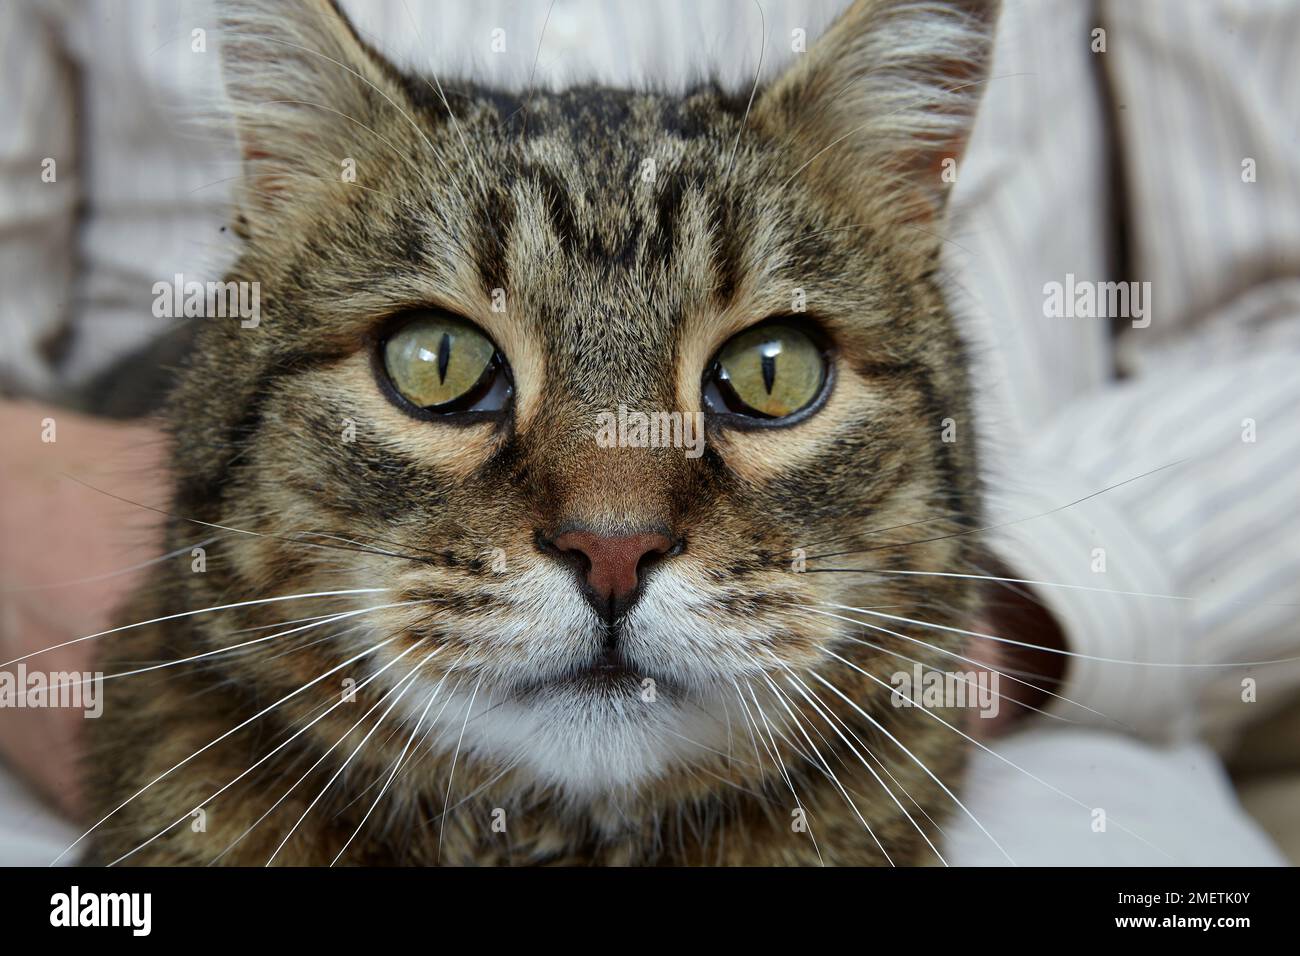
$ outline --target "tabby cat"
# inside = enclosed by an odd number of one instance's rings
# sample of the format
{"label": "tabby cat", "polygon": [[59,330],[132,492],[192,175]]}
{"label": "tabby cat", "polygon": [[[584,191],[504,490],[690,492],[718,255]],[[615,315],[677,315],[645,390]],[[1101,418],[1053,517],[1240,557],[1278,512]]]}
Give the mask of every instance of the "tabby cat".
{"label": "tabby cat", "polygon": [[[964,353],[937,274],[945,191],[978,102],[994,18],[993,5],[966,0],[858,0],[777,81],[752,91],[703,86],[681,96],[591,87],[512,93],[404,73],[385,60],[328,0],[249,2],[223,4],[223,61],[245,163],[235,223],[245,247],[228,280],[260,284],[258,321],[206,318],[169,404],[175,487],[165,531],[168,551],[202,546],[202,560],[169,563],[133,599],[122,622],[165,620],[115,634],[100,669],[140,674],[106,682],[105,716],[92,728],[90,860],[144,864],[918,864],[939,860],[941,823],[955,812],[966,749],[959,712],[892,706],[888,675],[913,663],[950,670],[964,636],[866,616],[863,607],[965,629],[979,618],[981,597],[969,581],[888,573],[978,562],[979,493]],[[627,426],[598,442],[598,422],[614,414]],[[681,447],[700,412],[702,449]]]}

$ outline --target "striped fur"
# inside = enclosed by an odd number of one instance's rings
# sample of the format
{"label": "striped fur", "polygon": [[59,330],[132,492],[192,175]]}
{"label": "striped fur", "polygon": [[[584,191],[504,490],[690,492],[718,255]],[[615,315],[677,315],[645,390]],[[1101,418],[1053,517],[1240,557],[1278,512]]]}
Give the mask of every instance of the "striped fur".
{"label": "striped fur", "polygon": [[[887,691],[853,666],[885,680],[901,659],[856,642],[852,625],[805,610],[822,602],[926,608],[929,620],[964,627],[978,612],[978,595],[965,582],[815,573],[847,562],[816,555],[880,545],[851,563],[886,568],[953,566],[974,559],[979,500],[963,351],[934,276],[942,205],[941,160],[958,156],[986,52],[990,19],[962,3],[859,1],[801,63],[756,96],[705,87],[680,97],[596,88],[514,95],[401,74],[361,41],[330,3],[230,3],[223,42],[247,165],[238,221],[247,247],[230,278],[261,283],[260,325],[211,320],[171,405],[177,482],[169,547],[193,540],[196,520],[230,528],[208,547],[207,572],[160,575],[130,608],[134,620],[265,596],[357,588],[387,591],[250,606],[131,631],[113,649],[106,671],[224,649],[292,626],[278,622],[393,604],[313,629],[109,685],[106,716],[96,727],[93,797],[104,814],[161,776],[97,830],[93,858],[110,862],[183,819],[128,860],[180,864],[227,863],[330,863],[365,820],[340,860],[351,863],[906,863],[927,861],[953,801],[919,764],[956,789],[965,754],[961,739],[926,713],[890,707]],[[617,407],[696,410],[706,361],[729,336],[770,315],[788,313],[799,294],[833,344],[834,388],[821,411],[791,428],[739,431],[710,422],[702,459],[670,449],[601,449],[593,439],[596,414]],[[430,303],[473,319],[499,344],[513,371],[517,399],[508,420],[457,426],[408,418],[375,387],[372,340],[385,316]],[[576,521],[606,531],[661,525],[686,539],[685,551],[656,570],[621,633],[624,655],[658,690],[651,702],[553,686],[598,647],[601,629],[568,575],[534,541]],[[866,640],[939,668],[961,640],[924,634],[934,651],[878,632]],[[408,738],[420,740],[367,818]],[[284,702],[212,747],[199,749],[283,697]],[[960,423],[957,443],[940,440],[945,418]],[[807,573],[791,569],[797,548],[810,555]],[[187,816],[205,805],[202,830]]]}

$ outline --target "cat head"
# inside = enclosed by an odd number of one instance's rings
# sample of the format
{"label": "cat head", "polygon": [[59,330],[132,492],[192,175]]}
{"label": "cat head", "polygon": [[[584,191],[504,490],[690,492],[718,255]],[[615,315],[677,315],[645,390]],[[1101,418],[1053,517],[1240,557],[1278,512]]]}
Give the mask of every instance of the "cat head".
{"label": "cat head", "polygon": [[[212,544],[209,572],[189,586],[269,595],[374,588],[382,591],[329,599],[323,611],[367,608],[304,651],[326,667],[387,640],[364,664],[372,670],[416,645],[413,707],[436,689],[470,760],[511,760],[539,783],[582,794],[669,779],[740,734],[749,697],[808,711],[811,696],[853,717],[810,672],[889,720],[888,689],[870,681],[901,666],[860,639],[922,659],[932,652],[850,622],[858,606],[964,625],[976,599],[962,582],[890,574],[901,569],[962,570],[979,507],[963,352],[936,278],[945,189],[972,117],[988,50],[988,3],[859,0],[770,87],[727,92],[706,86],[681,97],[599,88],[509,93],[396,70],[326,1],[225,3],[223,28],[226,80],[244,156],[238,226],[247,243],[229,280],[259,285],[257,321],[211,321],[174,402],[178,512],[247,531]],[[375,683],[387,689],[409,669],[401,665]],[[927,643],[951,648],[955,639],[928,633]]]}

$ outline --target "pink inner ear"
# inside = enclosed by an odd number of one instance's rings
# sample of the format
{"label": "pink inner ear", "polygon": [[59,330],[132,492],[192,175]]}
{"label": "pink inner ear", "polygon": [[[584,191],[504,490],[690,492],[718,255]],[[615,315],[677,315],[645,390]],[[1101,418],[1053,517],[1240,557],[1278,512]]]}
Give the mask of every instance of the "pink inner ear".
{"label": "pink inner ear", "polygon": [[273,173],[265,163],[274,158],[272,153],[250,146],[245,146],[242,151],[246,167],[251,171],[249,179],[256,187],[259,199],[264,205],[272,198],[279,199],[279,194],[284,191],[285,185],[282,177]]}
{"label": "pink inner ear", "polygon": [[944,180],[944,162],[950,159],[959,163],[965,147],[965,138],[955,137],[942,146],[917,151],[908,166],[912,171],[913,180],[906,188],[917,201],[900,203],[902,209],[916,208],[916,212],[900,217],[898,221],[904,224],[924,223],[938,218],[943,208],[945,194],[953,184]]}

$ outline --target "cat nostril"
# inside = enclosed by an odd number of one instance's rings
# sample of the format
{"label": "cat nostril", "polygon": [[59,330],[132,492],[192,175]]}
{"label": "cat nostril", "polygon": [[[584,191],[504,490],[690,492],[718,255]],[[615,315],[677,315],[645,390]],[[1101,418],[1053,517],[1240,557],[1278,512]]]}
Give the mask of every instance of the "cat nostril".
{"label": "cat nostril", "polygon": [[661,533],[651,532],[620,536],[607,536],[579,529],[567,531],[546,542],[556,554],[572,563],[578,572],[588,599],[603,617],[611,618],[627,611],[643,577],[654,564],[680,551],[681,542]]}
{"label": "cat nostril", "polygon": [[586,553],[580,549],[557,546],[556,550],[574,566],[581,578],[585,580],[590,576],[592,569],[592,562]]}

